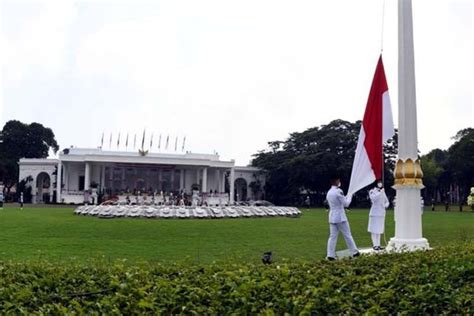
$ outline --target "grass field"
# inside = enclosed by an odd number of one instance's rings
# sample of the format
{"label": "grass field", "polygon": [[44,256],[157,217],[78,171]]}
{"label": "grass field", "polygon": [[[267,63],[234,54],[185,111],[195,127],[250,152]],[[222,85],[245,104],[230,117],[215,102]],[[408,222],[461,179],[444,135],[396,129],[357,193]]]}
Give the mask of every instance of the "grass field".
{"label": "grass field", "polygon": [[[43,259],[54,261],[102,259],[108,260],[126,259],[130,262],[143,261],[183,261],[193,263],[207,263],[215,260],[233,262],[259,262],[263,251],[273,250],[275,260],[292,259],[318,260],[324,258],[328,233],[327,213],[320,209],[305,210],[300,218],[277,218],[198,220],[107,219],[73,215],[73,208],[27,208],[23,210],[10,206],[0,211],[0,260],[10,260],[17,261]],[[424,235],[433,247],[460,241],[474,241],[474,212],[438,212],[425,211],[423,218]],[[367,231],[368,210],[353,210],[348,213],[353,235],[359,247],[370,247],[370,237]],[[394,233],[393,212],[389,211],[386,220],[387,241]],[[339,237],[338,249],[345,248],[342,236]]]}

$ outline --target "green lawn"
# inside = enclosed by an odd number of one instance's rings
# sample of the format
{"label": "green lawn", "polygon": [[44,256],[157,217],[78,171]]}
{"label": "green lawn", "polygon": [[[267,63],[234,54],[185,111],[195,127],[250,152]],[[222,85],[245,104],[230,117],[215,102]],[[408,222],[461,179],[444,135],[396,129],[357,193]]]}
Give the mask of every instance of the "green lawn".
{"label": "green lawn", "polygon": [[[300,218],[278,218],[194,220],[118,219],[101,219],[88,216],[73,215],[73,208],[26,208],[22,210],[10,206],[0,211],[0,260],[11,260],[15,261],[45,259],[56,261],[83,260],[102,258],[106,260],[126,259],[130,262],[146,260],[159,261],[188,261],[192,263],[206,263],[214,260],[236,262],[254,262],[259,260],[263,252],[269,250],[273,251],[276,261],[283,258],[294,259],[318,260],[324,258],[328,234],[327,213],[319,209],[304,211]],[[436,212],[426,211],[423,217],[424,235],[433,247],[458,241],[474,241],[474,212]],[[366,231],[368,216],[368,210],[352,210],[348,214],[354,238],[359,247],[370,247],[370,236]],[[387,241],[394,233],[393,212],[389,211],[386,219]],[[346,248],[340,235],[338,249]]]}

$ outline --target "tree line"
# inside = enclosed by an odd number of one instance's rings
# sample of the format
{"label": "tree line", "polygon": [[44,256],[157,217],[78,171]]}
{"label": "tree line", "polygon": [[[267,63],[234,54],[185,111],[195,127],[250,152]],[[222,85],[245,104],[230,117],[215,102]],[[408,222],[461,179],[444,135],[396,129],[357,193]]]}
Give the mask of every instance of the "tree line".
{"label": "tree line", "polygon": [[[361,121],[351,122],[340,120],[334,120],[328,124],[310,128],[302,132],[291,133],[285,141],[272,141],[268,143],[268,149],[257,152],[253,157],[251,164],[262,169],[266,176],[265,194],[267,199],[277,204],[286,205],[301,205],[305,199],[309,196],[312,205],[323,205],[329,184],[328,179],[335,173],[341,175],[344,191],[348,188],[356,146],[361,125]],[[474,186],[474,129],[468,128],[460,131],[453,138],[454,142],[448,150],[436,149],[421,157],[422,165],[424,172],[424,183],[426,187],[422,192],[426,203],[444,203],[448,198],[450,203],[466,202],[470,186]],[[389,197],[392,201],[396,191],[391,188],[393,184],[393,172],[397,156],[398,136],[397,130],[395,136],[384,145],[384,184]],[[368,188],[360,191],[354,196],[354,205],[364,207],[369,205],[367,193]]]}
{"label": "tree line", "polygon": [[[334,174],[340,174],[344,191],[348,187],[355,150],[362,121],[351,122],[338,119],[324,125],[310,128],[302,132],[292,132],[285,141],[268,141],[268,148],[253,155],[252,165],[260,168],[266,177],[265,198],[279,205],[301,205],[308,195],[312,205],[323,205],[328,187],[328,179]],[[465,203],[470,187],[474,185],[474,128],[467,128],[459,131],[453,138],[453,143],[447,150],[435,149],[421,157],[425,188],[422,192],[426,203]],[[0,134],[0,181],[4,186],[5,193],[8,197],[10,190],[17,185],[19,190],[25,189],[26,179],[21,179],[24,183],[18,183],[19,172],[18,165],[19,158],[47,158],[50,152],[56,153],[59,149],[53,130],[38,123],[26,124],[16,120],[6,122]],[[398,131],[395,136],[384,145],[384,182],[389,198],[393,199],[395,192],[391,187],[393,183],[393,171],[397,155]],[[367,190],[362,190],[354,196],[354,204],[360,206],[368,206]]]}

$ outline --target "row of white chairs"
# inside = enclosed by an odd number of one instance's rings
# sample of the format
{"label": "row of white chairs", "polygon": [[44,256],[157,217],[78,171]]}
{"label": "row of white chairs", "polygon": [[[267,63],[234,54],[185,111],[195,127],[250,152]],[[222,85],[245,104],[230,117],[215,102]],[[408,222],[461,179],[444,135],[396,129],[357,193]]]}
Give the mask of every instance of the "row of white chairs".
{"label": "row of white chairs", "polygon": [[301,215],[301,211],[294,207],[260,206],[236,206],[214,207],[205,206],[199,207],[161,206],[145,206],[123,205],[100,205],[96,206],[80,206],[73,212],[78,215],[84,215],[95,216],[103,218],[128,217],[163,218],[228,218],[251,217],[265,217],[286,216],[293,217]]}

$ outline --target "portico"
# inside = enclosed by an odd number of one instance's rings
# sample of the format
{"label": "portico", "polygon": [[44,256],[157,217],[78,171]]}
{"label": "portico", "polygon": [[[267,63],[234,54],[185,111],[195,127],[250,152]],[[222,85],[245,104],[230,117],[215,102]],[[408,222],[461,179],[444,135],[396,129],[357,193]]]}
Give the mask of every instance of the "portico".
{"label": "portico", "polygon": [[[85,193],[95,189],[110,196],[117,196],[125,194],[148,194],[159,193],[170,194],[191,193],[194,189],[203,194],[226,194],[230,204],[234,203],[235,199],[242,200],[242,195],[236,192],[235,182],[237,169],[239,178],[247,178],[245,191],[250,192],[249,184],[253,178],[257,179],[259,169],[251,167],[235,167],[235,160],[223,161],[217,154],[203,154],[187,153],[181,154],[132,152],[116,151],[105,151],[99,148],[95,149],[69,148],[60,153],[58,159],[45,160],[54,170],[57,165],[56,188],[56,202],[61,203],[83,203]],[[20,159],[21,177],[28,177],[25,167],[31,165],[31,159]],[[248,194],[247,198],[252,198],[252,194]],[[264,179],[258,179],[263,183]]]}

